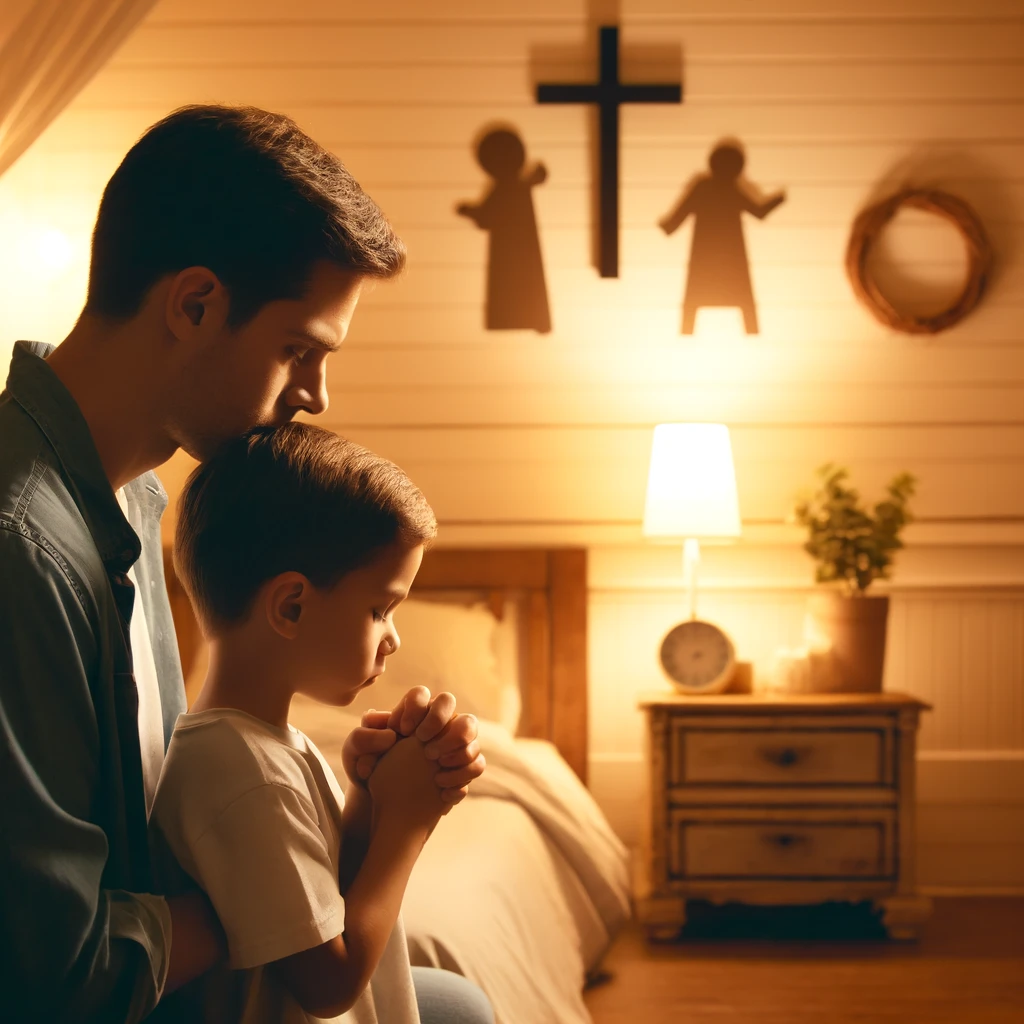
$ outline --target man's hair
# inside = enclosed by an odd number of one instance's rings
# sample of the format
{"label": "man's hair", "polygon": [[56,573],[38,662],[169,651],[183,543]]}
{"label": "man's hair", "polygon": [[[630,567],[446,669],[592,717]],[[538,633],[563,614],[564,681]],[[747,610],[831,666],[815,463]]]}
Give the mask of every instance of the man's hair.
{"label": "man's hair", "polygon": [[92,255],[85,313],[120,321],[136,315],[158,279],[191,266],[205,266],[220,278],[230,295],[229,327],[243,326],[270,300],[302,298],[315,262],[324,260],[367,277],[391,278],[403,270],[406,249],[375,202],[364,192],[339,159],[306,135],[290,117],[253,107],[194,105],[180,108],[152,126],[130,149],[104,190],[92,241]]}
{"label": "man's hair", "polygon": [[437,533],[435,515],[421,492],[397,465],[327,430],[304,423],[292,423],[278,428],[258,427],[229,442],[191,474],[179,499],[174,565],[206,633],[215,633],[246,618],[261,584],[284,572],[300,572],[317,588],[329,589],[349,572],[370,562],[376,553],[394,541],[428,545]]}

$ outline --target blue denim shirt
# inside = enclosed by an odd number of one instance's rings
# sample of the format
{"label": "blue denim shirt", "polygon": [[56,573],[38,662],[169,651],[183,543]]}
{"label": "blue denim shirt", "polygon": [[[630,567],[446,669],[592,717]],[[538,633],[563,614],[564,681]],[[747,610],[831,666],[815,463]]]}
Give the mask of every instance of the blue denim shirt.
{"label": "blue denim shirt", "polygon": [[50,346],[19,342],[14,351],[6,390],[0,396],[0,958],[0,1019],[16,1021],[137,1021],[154,1008],[164,986],[170,942],[170,918],[165,900],[153,895],[137,718],[138,698],[132,667],[128,627],[135,594],[126,572],[134,563],[159,678],[166,746],[178,714],[185,710],[184,686],[164,580],[159,521],[168,499],[157,477],[149,472],[125,487],[129,518],[123,516],[79,407],[44,360]]}

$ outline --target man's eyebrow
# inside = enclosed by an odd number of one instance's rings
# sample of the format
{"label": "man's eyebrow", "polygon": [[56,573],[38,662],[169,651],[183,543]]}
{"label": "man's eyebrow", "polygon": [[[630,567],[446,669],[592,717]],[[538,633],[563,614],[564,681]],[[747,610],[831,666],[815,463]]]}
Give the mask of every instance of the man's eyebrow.
{"label": "man's eyebrow", "polygon": [[329,353],[337,352],[340,348],[340,343],[335,343],[322,338],[317,335],[305,330],[291,329],[287,333],[293,336],[299,337],[311,343],[315,346]]}

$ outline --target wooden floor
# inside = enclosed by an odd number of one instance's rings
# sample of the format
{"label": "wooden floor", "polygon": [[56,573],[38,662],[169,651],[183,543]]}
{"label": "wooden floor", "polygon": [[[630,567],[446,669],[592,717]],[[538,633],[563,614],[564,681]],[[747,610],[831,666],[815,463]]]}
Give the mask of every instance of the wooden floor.
{"label": "wooden floor", "polygon": [[648,945],[635,925],[618,937],[604,964],[611,978],[592,987],[585,997],[596,1024],[854,1024],[1024,1024],[1024,898],[937,898],[935,910],[918,943],[902,944],[868,939],[816,941],[686,938],[668,945]]}

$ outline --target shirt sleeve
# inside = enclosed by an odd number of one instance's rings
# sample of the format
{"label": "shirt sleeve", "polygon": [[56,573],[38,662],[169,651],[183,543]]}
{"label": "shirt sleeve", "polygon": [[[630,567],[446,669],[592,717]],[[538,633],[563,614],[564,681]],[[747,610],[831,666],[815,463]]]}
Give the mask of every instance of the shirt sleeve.
{"label": "shirt sleeve", "polygon": [[90,686],[97,649],[94,632],[74,584],[45,546],[31,536],[0,527],[0,931],[0,1014],[19,1020],[139,1020],[155,1006],[166,977],[170,924],[166,902],[156,897],[103,890],[101,880],[108,853],[107,836],[90,818],[99,779],[99,735]]}
{"label": "shirt sleeve", "polygon": [[344,903],[339,891],[339,880],[310,798],[286,785],[266,783],[244,793],[218,814],[210,826],[190,846],[190,859],[197,873],[197,880],[209,897],[228,938],[230,967],[238,969],[259,966],[314,947],[341,934],[344,927]]}

